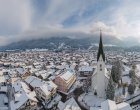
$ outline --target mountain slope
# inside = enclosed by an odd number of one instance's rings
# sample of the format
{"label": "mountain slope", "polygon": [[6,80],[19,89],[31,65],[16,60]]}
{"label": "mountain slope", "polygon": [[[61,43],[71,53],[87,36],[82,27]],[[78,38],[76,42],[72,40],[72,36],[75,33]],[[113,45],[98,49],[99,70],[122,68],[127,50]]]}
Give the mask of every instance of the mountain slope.
{"label": "mountain slope", "polygon": [[[61,37],[54,37],[46,38],[31,40],[26,40],[18,42],[12,43],[6,46],[1,47],[0,49],[3,50],[21,49],[25,49],[42,48],[52,49],[69,48],[83,48],[87,49],[91,46],[97,45],[99,41],[99,37],[95,36],[93,37],[77,38]],[[123,42],[120,40],[114,37],[103,37],[103,43],[108,45],[112,45],[121,46],[123,45]]]}

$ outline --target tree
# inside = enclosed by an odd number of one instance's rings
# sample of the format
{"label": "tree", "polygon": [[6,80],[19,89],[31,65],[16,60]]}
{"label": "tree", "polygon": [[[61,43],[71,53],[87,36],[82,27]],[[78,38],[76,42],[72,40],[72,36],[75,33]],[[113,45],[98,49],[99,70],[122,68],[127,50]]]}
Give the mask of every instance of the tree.
{"label": "tree", "polygon": [[135,78],[135,74],[131,79],[131,84],[136,85],[137,81],[136,76]]}
{"label": "tree", "polygon": [[114,84],[111,76],[110,77],[107,88],[106,93],[106,99],[114,100],[115,92]]}
{"label": "tree", "polygon": [[119,80],[121,80],[122,70],[122,65],[120,61],[118,60],[115,62],[114,63],[112,67],[111,74],[112,78],[115,83],[119,83]]}
{"label": "tree", "polygon": [[140,88],[140,84],[138,87]]}
{"label": "tree", "polygon": [[137,67],[135,64],[132,64],[132,68],[134,71]]}
{"label": "tree", "polygon": [[133,69],[129,71],[129,77],[131,78],[135,76],[135,71]]}
{"label": "tree", "polygon": [[128,92],[130,95],[134,94],[134,93],[136,86],[133,84],[129,84],[128,88]]}
{"label": "tree", "polygon": [[122,64],[120,60],[117,60],[115,63],[116,67],[118,71],[118,79],[120,80],[121,79],[122,71],[123,67],[122,69]]}
{"label": "tree", "polygon": [[2,55],[6,58],[8,56],[6,52],[5,54]]}
{"label": "tree", "polygon": [[42,66],[43,71],[44,70],[46,70],[46,67],[44,63]]}
{"label": "tree", "polygon": [[118,82],[116,80],[116,68],[113,64],[111,71],[111,76],[114,82]]}
{"label": "tree", "polygon": [[129,76],[131,79],[131,84],[136,85],[137,81],[135,73],[135,70],[133,69],[129,71]]}

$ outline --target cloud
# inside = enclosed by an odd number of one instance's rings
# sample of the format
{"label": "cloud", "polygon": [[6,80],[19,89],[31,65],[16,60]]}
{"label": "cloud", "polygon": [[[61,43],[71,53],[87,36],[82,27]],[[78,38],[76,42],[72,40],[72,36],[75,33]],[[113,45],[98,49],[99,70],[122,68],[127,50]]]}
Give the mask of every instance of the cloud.
{"label": "cloud", "polygon": [[40,37],[61,36],[77,36],[73,34],[79,33],[92,34],[98,33],[101,28],[105,34],[117,37],[121,39],[128,37],[133,37],[138,38],[140,34],[139,29],[140,31],[140,12],[139,14],[140,6],[139,8],[140,3],[139,0],[131,1],[133,0],[117,0],[113,1],[107,0],[55,0],[43,0],[38,2],[38,0],[0,0],[0,45],[5,45],[12,42],[17,41],[24,40],[42,38]]}
{"label": "cloud", "polygon": [[0,35],[12,35],[23,31],[28,29],[30,27],[31,17],[31,12],[30,5],[28,1],[28,0],[0,0]]}

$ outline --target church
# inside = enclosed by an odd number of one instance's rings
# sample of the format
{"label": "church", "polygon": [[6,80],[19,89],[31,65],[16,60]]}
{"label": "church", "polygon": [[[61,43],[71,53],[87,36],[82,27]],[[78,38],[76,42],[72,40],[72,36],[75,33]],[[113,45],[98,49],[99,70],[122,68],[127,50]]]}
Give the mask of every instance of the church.
{"label": "church", "polygon": [[92,76],[92,83],[91,87],[93,94],[99,96],[97,97],[104,98],[105,100],[106,96],[106,91],[108,83],[110,77],[109,73],[106,68],[105,61],[105,56],[103,48],[102,37],[102,33],[100,30],[100,38],[98,51],[97,56],[97,66]]}

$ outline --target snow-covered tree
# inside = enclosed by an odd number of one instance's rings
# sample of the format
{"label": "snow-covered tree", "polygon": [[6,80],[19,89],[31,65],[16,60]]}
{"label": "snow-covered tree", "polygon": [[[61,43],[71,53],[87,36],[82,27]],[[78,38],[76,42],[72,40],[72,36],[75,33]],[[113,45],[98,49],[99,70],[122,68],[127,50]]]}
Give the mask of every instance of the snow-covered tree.
{"label": "snow-covered tree", "polygon": [[114,84],[112,78],[113,77],[110,77],[107,88],[106,93],[106,99],[114,100],[115,91]]}
{"label": "snow-covered tree", "polygon": [[118,60],[116,61],[115,61],[112,67],[111,73],[113,81],[116,83],[119,83],[119,80],[121,80],[122,70],[122,65],[120,61]]}
{"label": "snow-covered tree", "polygon": [[135,76],[135,71],[133,69],[129,71],[129,77],[131,78]]}
{"label": "snow-covered tree", "polygon": [[133,69],[129,71],[129,76],[131,79],[131,83],[132,85],[136,85],[137,81],[135,73],[135,70]]}
{"label": "snow-covered tree", "polygon": [[131,84],[136,85],[137,81],[136,77],[134,75],[131,79]]}
{"label": "snow-covered tree", "polygon": [[121,61],[117,60],[115,63],[116,66],[118,71],[118,75],[119,81],[121,79],[122,71],[123,67],[122,69],[122,65]]}
{"label": "snow-covered tree", "polygon": [[135,64],[132,64],[132,68],[134,71],[137,67]]}
{"label": "snow-covered tree", "polygon": [[116,78],[116,73],[117,75],[116,71],[116,67],[113,65],[112,67],[111,74],[113,81],[117,83],[118,78]]}

